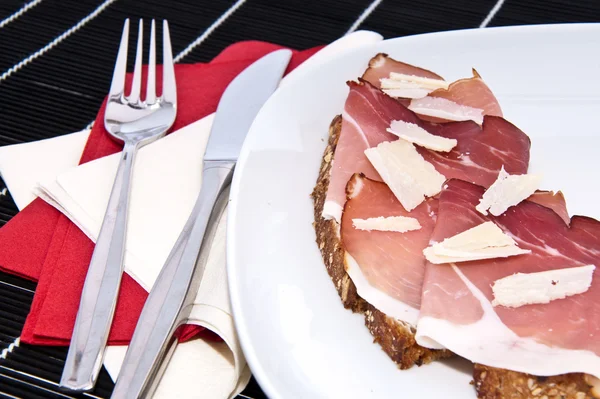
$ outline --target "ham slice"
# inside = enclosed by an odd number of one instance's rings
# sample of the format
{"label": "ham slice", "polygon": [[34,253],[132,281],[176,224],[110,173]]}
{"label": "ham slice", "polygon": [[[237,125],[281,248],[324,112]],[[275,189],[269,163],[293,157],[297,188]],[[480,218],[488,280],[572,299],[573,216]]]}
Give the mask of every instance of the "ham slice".
{"label": "ham slice", "polygon": [[464,79],[457,80],[449,85],[448,89],[439,89],[434,91],[429,94],[430,97],[443,98],[461,105],[482,110],[484,115],[503,116],[501,108],[496,98],[492,92],[475,69],[472,69],[473,77]]}
{"label": "ham slice", "polygon": [[436,124],[421,120],[416,114],[363,79],[358,82],[348,82],[350,89],[343,111],[341,133],[334,155],[333,165],[323,214],[324,218],[333,218],[340,223],[342,210],[346,199],[345,187],[353,173],[362,173],[368,178],[381,181],[380,177],[363,152],[368,148],[373,147],[384,141],[393,141],[399,138],[385,130],[390,127],[392,119],[415,124],[432,134],[457,140],[459,144],[447,153],[441,153],[423,148],[417,148],[425,159],[434,165],[435,169],[447,178],[458,178],[487,187],[494,182],[501,167],[511,174],[523,174],[527,172],[530,143],[529,138],[516,127],[500,117],[485,116],[482,127],[471,121]]}
{"label": "ham slice", "polygon": [[362,173],[367,177],[381,181],[380,177],[363,152],[368,148],[373,147],[384,141],[395,141],[398,137],[386,131],[392,120],[401,120],[415,123],[419,123],[418,117],[411,111],[394,100],[366,81],[348,83],[350,90],[343,110],[341,131],[334,155],[332,170],[327,194],[324,207],[323,216],[327,218],[334,218],[339,224],[346,197],[346,185],[353,173]]}
{"label": "ham slice", "polygon": [[563,193],[559,191],[555,193],[551,191],[538,190],[528,198],[528,200],[547,207],[551,209],[560,216],[568,226],[570,222],[570,217],[567,210],[566,203]]}
{"label": "ham slice", "polygon": [[[570,221],[570,226],[551,208],[526,200],[499,217],[485,216],[474,210],[485,188],[463,181],[454,179],[448,181],[440,195],[437,222],[430,241],[437,242],[487,221],[492,221],[517,242],[520,248],[532,250],[531,254],[526,254],[515,257],[468,262],[464,264],[436,265],[427,263],[423,288],[421,308],[416,337],[419,344],[432,348],[446,348],[476,363],[543,376],[575,372],[583,372],[600,377],[600,276],[597,268],[590,288],[584,293],[542,304],[527,305],[516,308],[492,306],[493,296],[491,287],[495,281],[516,273],[533,273],[579,266],[600,264],[600,221],[575,215]],[[556,210],[560,199],[553,198],[553,205]]]}
{"label": "ham slice", "polygon": [[[435,224],[438,199],[428,199],[409,213],[405,210],[385,183],[372,180],[362,175],[354,174],[347,185],[348,198],[343,213],[341,227],[341,238],[346,251],[346,268],[361,297],[389,316],[412,324],[416,323],[420,304],[424,267],[414,267],[425,263],[422,251],[427,245]],[[402,233],[386,231],[369,231],[357,229],[353,225],[353,219],[365,219],[384,216],[403,216],[417,219],[422,228]]]}
{"label": "ham slice", "polygon": [[[475,69],[472,69],[473,77],[458,80],[450,84],[447,89],[438,89],[430,92],[427,97],[410,101],[410,99],[399,98],[398,100],[420,115],[422,119],[437,123],[441,122],[467,120],[471,119],[481,123],[480,119],[482,115],[503,116],[498,100]],[[445,80],[442,77],[428,70],[395,60],[387,55],[381,53],[370,59],[369,66],[361,78],[381,89],[381,79],[389,78],[391,72],[433,79]],[[442,99],[447,101],[431,101],[435,99]]]}
{"label": "ham slice", "polygon": [[361,78],[376,87],[380,89],[380,79],[388,78],[391,72],[433,79],[444,80],[442,77],[431,71],[405,63],[396,60],[383,53],[379,53],[370,60],[368,67]]}

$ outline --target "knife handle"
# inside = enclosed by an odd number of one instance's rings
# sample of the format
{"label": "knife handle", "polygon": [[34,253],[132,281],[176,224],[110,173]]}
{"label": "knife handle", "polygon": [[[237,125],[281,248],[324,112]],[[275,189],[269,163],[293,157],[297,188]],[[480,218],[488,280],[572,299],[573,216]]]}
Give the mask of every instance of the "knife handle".
{"label": "knife handle", "polygon": [[214,236],[221,216],[228,202],[229,185],[232,178],[235,162],[223,161],[204,161],[202,187],[193,209],[185,225],[150,292],[139,319],[130,345],[127,352],[111,398],[116,399],[146,398],[152,396],[176,347],[177,341],[175,335],[176,329],[186,322],[189,316],[202,279]]}
{"label": "knife handle", "polygon": [[102,224],[89,266],[84,284],[71,342],[59,386],[66,391],[88,391],[93,389],[101,368],[105,348],[113,318],[122,277],[127,225],[127,217],[131,176],[136,152],[140,144],[130,142],[125,142]]}

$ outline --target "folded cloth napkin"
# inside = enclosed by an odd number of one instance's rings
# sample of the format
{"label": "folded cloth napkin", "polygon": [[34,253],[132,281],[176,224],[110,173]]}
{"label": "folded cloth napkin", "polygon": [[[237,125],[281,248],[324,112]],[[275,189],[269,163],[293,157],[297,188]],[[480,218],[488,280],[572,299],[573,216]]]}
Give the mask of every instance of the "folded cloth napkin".
{"label": "folded cloth napkin", "polygon": [[[202,370],[213,376],[212,380],[216,388],[210,392],[222,392],[214,397],[225,396],[222,387],[232,386],[216,382],[223,380],[214,378],[215,368],[219,369],[219,359],[224,367],[219,375],[226,374],[225,370],[232,371],[231,363],[236,364],[234,375],[238,382],[234,393],[245,386],[249,374],[246,368],[236,367],[246,362],[235,359],[239,348],[231,320],[224,269],[224,231],[222,222],[208,263],[214,268],[205,275],[190,322],[203,325],[218,333],[225,343],[212,340],[197,340],[181,345],[176,352],[158,391],[173,395],[175,386],[183,387],[180,392],[189,394],[182,369],[186,369],[191,379],[202,374]],[[40,186],[40,190],[47,199],[66,213],[92,238],[99,228],[99,221],[102,217],[100,209],[104,209],[116,167],[114,156],[102,159],[60,174],[57,179],[47,178],[62,171],[57,165],[47,165],[43,168],[45,172],[38,174],[44,182]],[[164,146],[152,145],[142,150],[136,164],[136,171],[142,164],[150,166],[141,177],[135,176],[136,181],[142,182],[138,189],[134,183],[132,195],[132,209],[136,208],[135,193],[147,193],[136,195],[139,199],[156,197],[159,201],[162,194],[167,193],[166,200],[180,197],[169,187],[181,188],[182,179],[174,179],[175,184],[161,184],[160,181],[172,183],[169,179],[173,170],[177,174],[182,167],[186,172],[195,161],[201,163],[200,157],[213,117],[208,117],[185,128],[155,144],[164,142]],[[18,167],[28,155],[38,159],[37,165],[45,165],[43,154],[59,139],[43,140],[44,146],[33,143],[23,145],[0,148],[0,170],[14,198],[21,197],[15,193],[22,192],[24,184],[18,184],[18,174],[22,177],[24,169],[34,174],[25,167]],[[369,44],[381,40],[381,36],[372,32],[357,32],[329,45],[307,61],[303,67],[293,72],[297,76],[309,68],[309,64],[317,64],[340,52],[365,44]],[[153,266],[145,270],[135,249],[127,247],[126,268],[145,289],[149,288],[156,276],[159,262],[152,258],[148,264]],[[42,216],[45,225],[50,225],[54,222],[56,227],[53,233],[59,240],[67,234],[65,230],[71,229],[69,223],[61,222],[55,213],[48,210],[38,200],[28,207],[17,218],[27,212],[28,217]],[[242,45],[238,44],[231,47],[221,54],[211,63],[231,62],[235,53],[257,58],[265,53],[258,45]],[[63,155],[72,157],[74,153],[81,153],[81,147],[76,150],[88,133],[82,132],[63,137],[62,149],[67,151]],[[124,347],[111,347],[106,353],[105,364],[112,375],[116,375],[124,354]],[[85,182],[94,181],[87,194],[97,191],[101,195],[93,196],[84,195],[80,203],[76,200],[82,193],[80,184],[70,185],[79,178],[83,178]],[[192,188],[186,191],[190,209],[200,184],[199,178],[194,175],[184,187],[196,187],[196,193]],[[39,276],[40,270],[33,267],[26,267],[20,270],[13,268],[13,272],[35,279]],[[159,214],[163,213],[165,206],[158,201],[150,201],[154,207],[153,213]],[[188,367],[191,364],[202,364],[201,358],[206,363],[209,358],[216,360],[208,362],[212,367],[196,369]],[[18,251],[10,251],[9,256],[3,256],[0,250],[0,264],[4,265],[5,259],[19,260],[14,255]],[[149,159],[164,159],[159,170],[153,170]],[[192,148],[183,157],[171,156],[178,148]],[[26,230],[12,224],[10,232],[26,233],[19,238],[27,239]],[[168,251],[169,245],[162,245],[165,241],[159,240],[157,249],[158,253]],[[146,221],[132,214],[130,216],[135,226],[140,222],[142,227]],[[17,201],[21,208],[29,199],[31,190],[23,195],[25,199]],[[177,223],[170,223],[166,230],[176,237],[177,228],[172,227]],[[48,251],[47,258],[56,263],[55,258],[61,255]],[[60,158],[63,154],[55,147],[55,158]],[[40,256],[28,256],[28,260],[39,260]],[[148,258],[137,244],[137,251]],[[66,187],[75,188],[72,196]],[[151,230],[156,221],[153,217],[154,223],[147,224]],[[11,263],[24,266],[25,261]],[[180,212],[179,222],[185,219]],[[199,175],[200,167],[193,169]],[[293,78],[289,75],[282,83]],[[95,213],[96,222],[90,215]],[[40,237],[47,237],[43,231]],[[168,389],[160,391],[165,385]],[[103,193],[105,199],[99,199]],[[42,242],[38,247],[45,247]],[[0,242],[4,235],[0,234]],[[216,251],[216,247],[220,247],[220,251]],[[159,183],[155,185],[158,176]],[[222,346],[228,346],[229,351]],[[190,335],[196,334],[193,330]]]}
{"label": "folded cloth napkin", "polygon": [[[202,158],[213,119],[210,115],[179,130],[162,139],[141,149],[136,159],[130,203],[125,261],[126,272],[146,290],[150,290],[158,275],[162,266],[185,223],[200,190]],[[68,170],[45,184],[40,184],[40,195],[64,213],[93,240],[97,238],[119,160],[119,154],[113,154]],[[231,352],[235,373],[228,376],[227,381],[239,381],[245,366],[245,361],[234,329],[229,302],[225,260],[225,223],[219,223],[200,288],[188,323],[208,328],[224,341]],[[106,363],[108,371],[115,374],[122,359],[117,359],[114,363],[109,356]],[[215,359],[223,358],[219,353],[215,353]]]}
{"label": "folded cloth napkin", "polygon": [[79,132],[60,136],[50,139],[41,140],[29,143],[0,147],[0,175],[4,175],[12,197],[18,209],[22,210],[36,198],[33,188],[41,181],[45,181],[53,178],[64,171],[78,164],[85,144],[89,135],[89,129]]}

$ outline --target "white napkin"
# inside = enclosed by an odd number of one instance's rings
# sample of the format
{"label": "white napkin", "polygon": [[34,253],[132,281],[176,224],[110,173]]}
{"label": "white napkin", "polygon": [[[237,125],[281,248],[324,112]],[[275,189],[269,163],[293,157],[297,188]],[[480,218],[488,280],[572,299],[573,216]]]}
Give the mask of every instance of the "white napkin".
{"label": "white napkin", "polygon": [[79,132],[24,144],[18,144],[0,147],[0,174],[4,180],[18,209],[22,209],[35,199],[34,188],[38,181],[51,179],[66,170],[78,164],[89,134],[89,129]]}
{"label": "white napkin", "polygon": [[[212,114],[140,150],[136,159],[131,188],[125,261],[125,270],[144,288],[149,291],[154,283],[192,208],[201,186],[202,158],[213,118]],[[233,326],[225,270],[225,224],[220,222],[189,323],[201,325],[217,333],[223,340],[225,344],[211,344],[198,340],[192,341],[191,356],[204,361],[197,363],[205,367],[195,367],[196,384],[203,374],[207,379],[202,382],[199,396],[219,398],[238,393],[236,387],[243,389],[249,380],[250,375]],[[120,154],[113,154],[70,169],[47,182],[40,182],[37,188],[39,196],[67,215],[93,242],[97,239],[118,164]],[[105,365],[111,375],[117,377],[125,353],[124,349],[111,349],[107,354]]]}
{"label": "white napkin", "polygon": [[[151,288],[169,252],[189,214],[200,189],[202,157],[214,115],[210,115],[140,150],[136,160],[131,194],[125,262],[125,270],[147,290]],[[189,322],[207,327],[222,337],[225,342],[215,343],[196,340],[179,345],[162,379],[155,397],[188,397],[219,398],[235,395],[247,385],[250,375],[234,329],[229,300],[225,263],[225,215],[219,225],[202,283]],[[97,237],[117,166],[118,154],[106,157],[75,167],[65,169],[66,161],[43,167],[47,172],[42,174],[34,170],[31,162],[21,170],[22,158],[37,159],[38,154],[48,152],[51,144],[41,145],[52,141],[54,161],[62,158],[63,150],[68,152],[73,165],[77,164],[85,139],[78,138],[88,134],[81,132],[61,137],[63,143],[57,144],[52,139],[41,142],[0,148],[0,172],[13,196],[23,197],[20,206],[28,200],[31,194],[31,185],[17,183],[22,180],[24,169],[28,174],[27,179],[39,182],[35,190],[41,197],[64,213],[94,241]],[[344,37],[324,48],[287,76],[281,84],[300,78],[306,71],[340,53],[382,40],[381,35],[368,31],[360,31]],[[117,375],[127,347],[111,347],[107,349],[104,364],[114,380]],[[51,158],[46,158],[44,163],[49,164]]]}

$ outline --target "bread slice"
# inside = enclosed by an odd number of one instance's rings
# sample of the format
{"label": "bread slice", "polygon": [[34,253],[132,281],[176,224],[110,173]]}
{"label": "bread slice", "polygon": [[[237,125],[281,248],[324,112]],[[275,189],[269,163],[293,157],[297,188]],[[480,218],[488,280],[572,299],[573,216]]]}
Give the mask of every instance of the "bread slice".
{"label": "bread slice", "polygon": [[[341,116],[337,115],[330,124],[328,142],[324,152],[317,182],[312,194],[314,205],[314,226],[316,233],[316,240],[328,273],[340,297],[345,308],[364,315],[367,328],[384,351],[401,369],[407,369],[415,365],[419,366],[435,360],[452,356],[449,350],[433,350],[419,346],[415,340],[415,327],[408,324],[389,317],[372,306],[359,296],[355,286],[346,271],[344,260],[344,248],[338,234],[338,227],[335,221],[322,218],[322,212],[328,187],[333,157],[341,129]],[[552,399],[586,399],[595,397],[600,399],[600,386],[597,393],[593,392],[583,373],[575,373],[551,377],[539,377],[517,372],[475,364],[473,378],[478,399],[523,399],[527,398]]]}
{"label": "bread slice", "polygon": [[407,369],[415,365],[422,365],[437,359],[452,356],[451,352],[444,350],[433,350],[421,347],[416,343],[414,334],[415,330],[413,326],[387,316],[369,304],[358,295],[356,288],[346,271],[344,259],[345,250],[339,237],[337,223],[333,220],[327,220],[321,217],[328,186],[333,156],[341,130],[341,116],[337,115],[330,124],[328,144],[325,150],[317,182],[312,194],[314,205],[314,225],[316,233],[316,240],[322,255],[327,270],[336,288],[344,306],[354,312],[364,314],[366,326],[376,341],[400,369]]}
{"label": "bread slice", "polygon": [[548,399],[588,399],[600,397],[600,389],[592,389],[590,385],[592,383],[588,376],[582,373],[572,373],[548,377],[540,377],[518,372],[475,364],[474,371],[474,385],[479,399],[527,399],[531,398]]}

